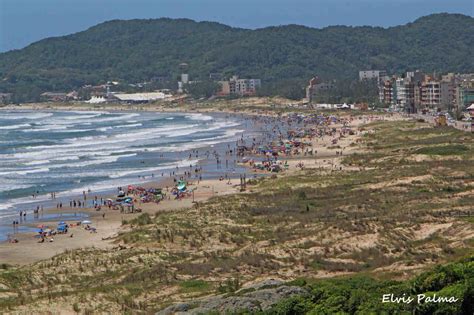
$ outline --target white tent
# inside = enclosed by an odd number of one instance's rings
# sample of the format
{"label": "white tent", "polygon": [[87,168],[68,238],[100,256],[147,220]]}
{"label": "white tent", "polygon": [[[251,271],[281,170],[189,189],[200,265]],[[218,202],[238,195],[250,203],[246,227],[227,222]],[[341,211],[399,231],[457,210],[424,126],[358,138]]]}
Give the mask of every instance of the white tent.
{"label": "white tent", "polygon": [[92,98],[90,100],[86,101],[86,103],[93,104],[105,103],[107,100],[103,97],[92,96]]}
{"label": "white tent", "polygon": [[164,99],[170,97],[170,95],[168,95],[162,92],[150,92],[148,93],[137,93],[129,94],[119,93],[112,95],[116,98],[121,101],[141,102],[146,101],[150,101]]}

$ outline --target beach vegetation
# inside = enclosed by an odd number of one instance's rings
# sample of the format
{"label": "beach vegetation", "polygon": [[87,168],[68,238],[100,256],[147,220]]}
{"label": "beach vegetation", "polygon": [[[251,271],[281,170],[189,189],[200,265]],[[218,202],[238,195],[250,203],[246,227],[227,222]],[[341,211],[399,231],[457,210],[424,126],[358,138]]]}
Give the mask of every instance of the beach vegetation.
{"label": "beach vegetation", "polygon": [[[289,285],[305,288],[308,294],[281,300],[267,311],[272,314],[323,313],[357,314],[408,313],[433,314],[434,306],[424,304],[419,306],[380,302],[382,294],[444,294],[459,297],[458,303],[443,305],[439,312],[459,314],[472,309],[472,293],[473,216],[474,158],[473,135],[450,128],[433,128],[422,122],[410,121],[386,121],[371,123],[363,128],[373,131],[362,138],[362,153],[348,154],[338,159],[343,170],[309,168],[293,173],[253,181],[252,192],[215,197],[189,208],[150,214],[133,214],[128,221],[130,226],[114,238],[113,249],[92,248],[71,250],[31,265],[0,269],[0,310],[40,309],[48,305],[52,309],[66,303],[73,312],[75,302],[82,313],[89,309],[96,312],[100,306],[87,304],[92,298],[113,313],[152,313],[186,297],[210,295],[245,295],[240,290],[261,278],[276,278],[292,281]],[[447,147],[443,155],[419,154],[421,148]]]}

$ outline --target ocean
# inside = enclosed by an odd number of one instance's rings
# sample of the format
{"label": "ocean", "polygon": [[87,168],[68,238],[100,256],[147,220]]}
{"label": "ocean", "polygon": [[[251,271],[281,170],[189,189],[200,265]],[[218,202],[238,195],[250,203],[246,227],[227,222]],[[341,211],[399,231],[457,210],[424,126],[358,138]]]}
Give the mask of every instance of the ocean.
{"label": "ocean", "polygon": [[[0,221],[11,223],[10,217],[16,216],[19,210],[32,210],[38,205],[52,206],[50,192],[56,192],[58,198],[65,201],[73,197],[78,197],[88,190],[98,193],[120,186],[152,181],[152,176],[157,180],[164,172],[165,176],[178,167],[186,167],[197,164],[204,154],[189,156],[192,150],[211,151],[217,147],[224,148],[236,142],[248,128],[244,119],[221,114],[133,112],[89,111],[0,111]],[[39,194],[34,199],[32,194]]]}

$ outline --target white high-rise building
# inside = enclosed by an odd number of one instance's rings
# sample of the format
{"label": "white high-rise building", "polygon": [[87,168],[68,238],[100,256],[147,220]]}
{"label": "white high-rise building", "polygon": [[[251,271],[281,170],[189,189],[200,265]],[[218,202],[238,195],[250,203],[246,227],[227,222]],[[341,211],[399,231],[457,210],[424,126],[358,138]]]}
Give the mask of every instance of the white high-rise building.
{"label": "white high-rise building", "polygon": [[183,73],[182,75],[181,73],[181,81],[184,85],[185,84],[189,83],[189,75],[187,73]]}
{"label": "white high-rise building", "polygon": [[359,71],[359,77],[360,81],[366,80],[370,80],[375,79],[379,82],[379,81],[384,79],[385,78],[387,74],[386,71],[382,70],[362,70],[364,71]]}

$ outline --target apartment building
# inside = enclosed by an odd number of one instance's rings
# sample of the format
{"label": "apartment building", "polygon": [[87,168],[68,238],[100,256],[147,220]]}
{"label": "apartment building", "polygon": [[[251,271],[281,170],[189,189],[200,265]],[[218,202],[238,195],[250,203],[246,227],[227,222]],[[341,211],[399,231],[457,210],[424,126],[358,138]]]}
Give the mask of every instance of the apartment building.
{"label": "apartment building", "polygon": [[440,83],[440,105],[442,109],[450,111],[454,109],[455,103],[455,96],[456,90],[455,81],[455,77],[454,73],[450,73],[446,75],[443,75],[441,80]]}
{"label": "apartment building", "polygon": [[[449,73],[441,76],[431,75],[426,75],[418,71],[408,72],[402,77],[393,76],[392,78],[386,78],[379,82],[379,98],[381,102],[407,112],[417,112],[421,110],[452,111],[465,110],[470,104],[474,102],[474,74],[459,74]],[[365,74],[366,78],[376,74]]]}
{"label": "apartment building", "polygon": [[239,79],[238,76],[234,76],[227,81],[219,81],[220,86],[221,84],[221,89],[218,95],[221,96],[233,95],[248,96],[255,95],[257,90],[261,85],[261,79]]}
{"label": "apartment building", "polygon": [[380,102],[385,104],[388,105],[392,105],[394,104],[396,95],[395,94],[395,90],[393,84],[393,79],[387,79],[389,80],[384,80],[382,84],[379,87],[379,98]]}
{"label": "apartment building", "polygon": [[421,106],[427,109],[436,109],[440,107],[441,103],[441,83],[433,78],[427,77],[421,86]]}
{"label": "apartment building", "polygon": [[359,71],[359,79],[360,81],[376,79],[378,81],[380,81],[384,79],[385,76],[386,78],[386,71],[382,70],[361,70],[363,71]]}

